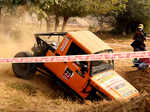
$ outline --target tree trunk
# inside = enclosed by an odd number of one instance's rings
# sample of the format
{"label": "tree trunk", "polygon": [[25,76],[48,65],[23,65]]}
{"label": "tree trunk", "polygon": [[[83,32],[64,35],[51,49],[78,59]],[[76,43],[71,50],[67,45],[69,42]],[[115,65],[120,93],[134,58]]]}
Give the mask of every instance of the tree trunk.
{"label": "tree trunk", "polygon": [[62,31],[61,29],[62,33],[65,29],[66,24],[69,18],[70,17],[64,17],[63,22]]}
{"label": "tree trunk", "polygon": [[50,22],[50,16],[48,16],[48,18],[46,20],[46,28],[47,32],[50,32],[51,23]]}
{"label": "tree trunk", "polygon": [[0,24],[2,21],[2,7],[0,7]]}
{"label": "tree trunk", "polygon": [[59,16],[56,16],[55,19],[55,26],[54,31],[56,32],[59,25]]}
{"label": "tree trunk", "polygon": [[42,19],[40,20],[38,20],[39,28],[41,31],[42,27],[42,23],[43,25]]}
{"label": "tree trunk", "polygon": [[46,19],[46,31],[49,32],[50,30],[50,24],[49,20]]}

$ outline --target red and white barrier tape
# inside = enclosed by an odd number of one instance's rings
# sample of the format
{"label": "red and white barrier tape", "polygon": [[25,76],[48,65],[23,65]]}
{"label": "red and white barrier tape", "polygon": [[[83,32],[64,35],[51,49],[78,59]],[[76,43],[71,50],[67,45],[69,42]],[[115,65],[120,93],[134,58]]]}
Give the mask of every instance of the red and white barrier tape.
{"label": "red and white barrier tape", "polygon": [[116,53],[112,53],[96,54],[84,55],[80,55],[64,56],[53,56],[37,57],[27,57],[11,58],[0,58],[0,63],[34,63],[51,62],[63,62],[80,61],[88,61],[105,60],[113,60],[111,59],[116,60],[124,59],[139,58],[150,58],[150,51],[146,51],[142,52],[141,51],[139,52],[128,52]]}

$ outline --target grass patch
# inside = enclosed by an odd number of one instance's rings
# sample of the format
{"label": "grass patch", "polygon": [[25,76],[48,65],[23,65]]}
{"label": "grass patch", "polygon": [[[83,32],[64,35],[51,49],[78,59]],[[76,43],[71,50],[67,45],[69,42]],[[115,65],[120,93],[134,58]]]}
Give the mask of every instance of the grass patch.
{"label": "grass patch", "polygon": [[35,96],[37,92],[36,88],[35,88],[31,85],[26,83],[22,83],[17,82],[9,84],[8,85],[8,86],[19,91],[22,91],[26,94],[30,96]]}

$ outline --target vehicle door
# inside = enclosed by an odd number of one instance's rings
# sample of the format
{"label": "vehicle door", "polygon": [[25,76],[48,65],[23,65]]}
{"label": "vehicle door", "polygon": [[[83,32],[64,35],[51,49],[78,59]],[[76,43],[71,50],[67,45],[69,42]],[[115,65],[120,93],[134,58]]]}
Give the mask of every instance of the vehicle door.
{"label": "vehicle door", "polygon": [[[87,93],[83,93],[83,89],[87,87],[86,86],[88,82],[89,67],[90,67],[88,62],[57,62],[53,63],[45,63],[45,66],[49,69],[54,73],[70,87],[83,97],[85,97],[89,94]],[[55,53],[53,53],[50,51],[48,51],[47,56],[56,55],[58,56],[63,55],[76,55],[87,54],[84,51],[73,42],[72,41],[72,40],[66,37],[62,42]]]}
{"label": "vehicle door", "polygon": [[[65,68],[66,70],[66,66],[67,66],[65,62],[47,62],[43,64],[56,75],[61,79],[62,79],[62,73],[63,75]],[[58,46],[55,51],[49,50],[48,51],[46,55],[47,56],[59,56],[63,54],[63,52],[65,52],[67,47],[69,44],[70,43],[71,43],[70,39],[63,36],[62,39],[58,40],[62,42],[59,42],[59,45],[56,46]]]}
{"label": "vehicle door", "polygon": [[[69,78],[70,79],[66,78],[68,80],[66,80],[69,85],[82,96],[85,97],[89,94],[88,93],[84,93],[84,91],[83,91],[86,87],[88,83],[90,68],[89,64],[91,63],[84,61],[77,62],[77,61],[75,62],[69,62],[65,63],[67,64],[67,67],[64,73],[67,73],[65,72],[69,71],[71,72],[71,76],[70,74]],[[82,55],[86,54],[83,49],[82,49],[77,45],[73,42],[72,42],[66,53],[66,55]]]}

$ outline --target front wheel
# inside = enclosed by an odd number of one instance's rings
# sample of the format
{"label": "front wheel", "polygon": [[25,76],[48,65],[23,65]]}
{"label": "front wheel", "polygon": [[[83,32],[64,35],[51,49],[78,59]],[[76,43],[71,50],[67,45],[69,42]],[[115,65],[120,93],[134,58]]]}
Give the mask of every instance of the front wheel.
{"label": "front wheel", "polygon": [[[23,79],[31,79],[35,73],[36,72],[36,68],[35,64],[31,63],[13,63],[12,66],[13,71],[15,74],[15,76]],[[31,57],[32,55],[30,53],[24,52],[20,52],[16,54],[15,57]]]}

